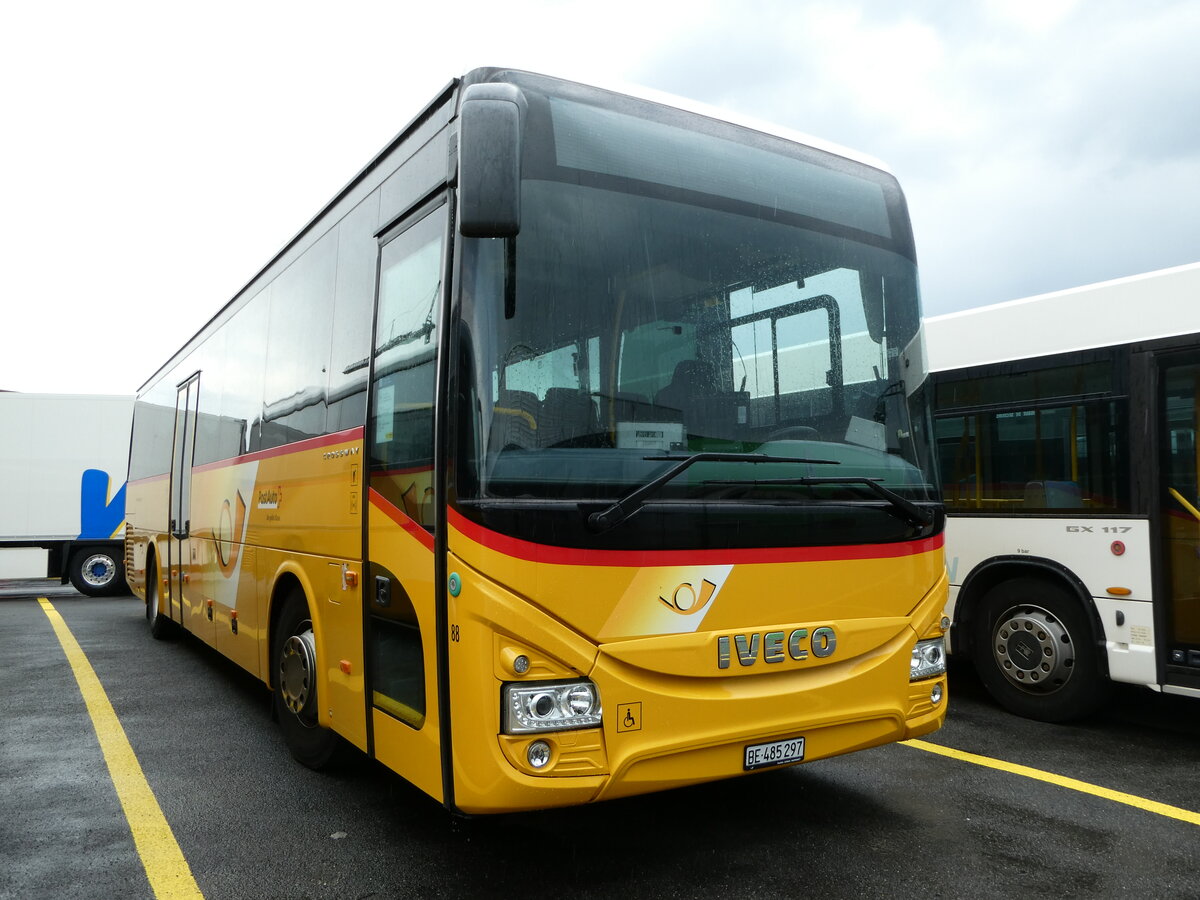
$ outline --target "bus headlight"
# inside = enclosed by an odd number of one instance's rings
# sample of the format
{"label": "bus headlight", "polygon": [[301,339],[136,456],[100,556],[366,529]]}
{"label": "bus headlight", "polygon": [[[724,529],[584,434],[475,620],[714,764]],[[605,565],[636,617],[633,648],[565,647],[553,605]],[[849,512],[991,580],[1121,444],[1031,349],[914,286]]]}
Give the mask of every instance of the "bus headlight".
{"label": "bus headlight", "polygon": [[910,681],[920,680],[940,675],[946,673],[946,656],[943,637],[917,641],[912,651],[911,660]]}
{"label": "bus headlight", "polygon": [[551,683],[545,682],[514,684],[504,684],[502,691],[503,717],[503,732],[509,734],[519,734],[595,727],[601,724],[601,704],[596,686],[588,681],[575,681],[566,683]]}

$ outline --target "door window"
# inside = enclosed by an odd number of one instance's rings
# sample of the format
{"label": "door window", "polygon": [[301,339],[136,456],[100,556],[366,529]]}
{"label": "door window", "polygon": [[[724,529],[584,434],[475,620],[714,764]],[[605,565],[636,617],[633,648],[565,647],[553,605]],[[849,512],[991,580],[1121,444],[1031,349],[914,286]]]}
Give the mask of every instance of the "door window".
{"label": "door window", "polygon": [[1200,647],[1200,500],[1197,483],[1200,458],[1196,436],[1200,387],[1200,363],[1167,367],[1163,375],[1163,486],[1165,554],[1170,588],[1172,662],[1191,663],[1192,654]]}
{"label": "door window", "polygon": [[443,206],[393,238],[381,251],[378,313],[374,353],[373,411],[368,434],[371,449],[372,487],[412,519],[431,531],[434,523],[433,499],[434,408],[436,380],[437,326],[441,288],[446,212]]}
{"label": "door window", "polygon": [[[434,447],[439,319],[443,294],[444,249],[447,226],[446,206],[441,206],[404,228],[381,247],[371,415],[365,444],[370,448],[370,487],[393,509],[379,520],[393,528],[392,519],[403,515],[431,533],[435,525]],[[414,542],[407,542],[384,562],[372,559],[370,580],[374,588],[367,638],[373,704],[413,728],[423,728],[426,717],[425,639],[431,635],[420,623],[433,621],[433,554]]]}

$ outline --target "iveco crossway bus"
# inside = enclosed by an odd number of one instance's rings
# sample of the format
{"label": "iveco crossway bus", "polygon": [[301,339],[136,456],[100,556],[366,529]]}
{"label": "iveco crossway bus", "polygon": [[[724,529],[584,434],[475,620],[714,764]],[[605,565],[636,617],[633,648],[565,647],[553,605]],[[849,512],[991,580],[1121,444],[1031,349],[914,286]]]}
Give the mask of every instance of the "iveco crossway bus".
{"label": "iveco crossway bus", "polygon": [[182,627],[268,684],[292,755],[317,768],[351,745],[381,762],[457,813],[487,813],[583,803],[713,780],[907,739],[939,728],[945,712],[943,517],[933,471],[914,245],[901,188],[879,163],[771,128],[519,71],[482,68],[452,82],[198,333],[147,380],[136,402],[127,507],[127,571],[156,634]]}

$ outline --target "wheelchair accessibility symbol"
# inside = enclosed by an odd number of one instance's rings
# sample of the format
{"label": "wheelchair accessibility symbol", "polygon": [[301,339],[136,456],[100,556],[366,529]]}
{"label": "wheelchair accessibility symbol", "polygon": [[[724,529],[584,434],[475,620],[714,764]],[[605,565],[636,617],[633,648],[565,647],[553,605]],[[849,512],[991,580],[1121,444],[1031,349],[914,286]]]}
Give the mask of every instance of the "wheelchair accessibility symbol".
{"label": "wheelchair accessibility symbol", "polygon": [[617,704],[617,733],[641,730],[642,725],[641,714],[641,702]]}

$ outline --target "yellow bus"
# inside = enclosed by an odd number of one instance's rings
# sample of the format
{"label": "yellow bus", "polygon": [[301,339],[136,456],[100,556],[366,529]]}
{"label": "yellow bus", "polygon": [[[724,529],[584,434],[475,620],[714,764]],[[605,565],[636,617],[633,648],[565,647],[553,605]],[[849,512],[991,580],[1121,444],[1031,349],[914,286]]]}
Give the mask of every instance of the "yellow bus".
{"label": "yellow bus", "polygon": [[127,504],[126,573],[156,636],[183,628],[265,682],[292,755],[317,769],[351,746],[378,760],[456,813],[477,814],[577,804],[676,787],[844,753],[934,731],[945,717],[943,516],[933,473],[914,246],[901,188],[879,162],[777,129],[529,73],[481,68],[453,81],[140,390],[135,407]]}

